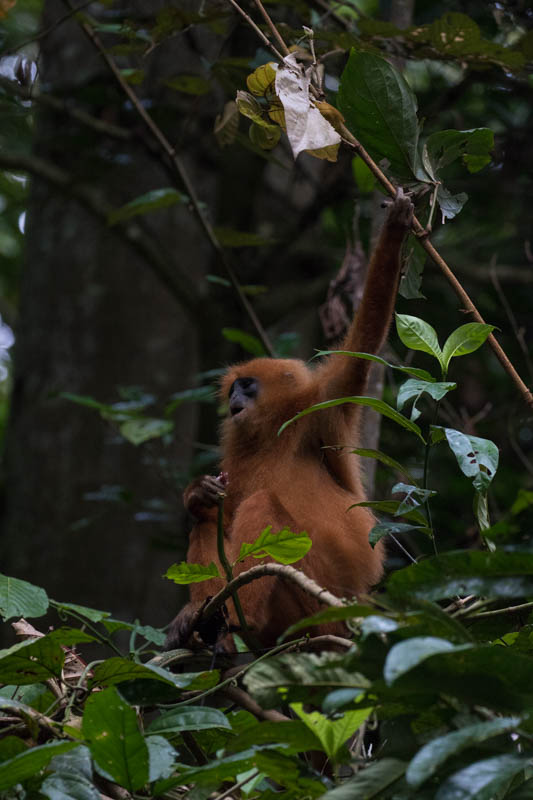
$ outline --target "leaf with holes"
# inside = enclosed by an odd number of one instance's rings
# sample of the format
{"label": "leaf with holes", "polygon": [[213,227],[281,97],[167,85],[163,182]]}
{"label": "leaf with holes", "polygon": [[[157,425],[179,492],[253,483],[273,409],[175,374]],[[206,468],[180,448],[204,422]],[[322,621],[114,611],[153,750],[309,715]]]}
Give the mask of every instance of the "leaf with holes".
{"label": "leaf with holes", "polygon": [[482,492],[487,490],[498,468],[499,456],[498,447],[490,440],[465,434],[454,429],[444,428],[444,432],[449,445],[456,458],[462,472],[468,477],[473,479],[473,485],[476,490]]}

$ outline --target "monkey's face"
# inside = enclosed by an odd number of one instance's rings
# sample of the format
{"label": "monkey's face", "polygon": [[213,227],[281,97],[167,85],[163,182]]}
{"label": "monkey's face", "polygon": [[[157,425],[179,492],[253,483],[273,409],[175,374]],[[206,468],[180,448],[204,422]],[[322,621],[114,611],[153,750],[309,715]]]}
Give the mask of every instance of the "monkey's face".
{"label": "monkey's face", "polygon": [[242,415],[255,404],[257,398],[260,392],[260,382],[256,377],[245,376],[234,379],[229,390],[228,401],[229,414],[232,418],[236,418]]}
{"label": "monkey's face", "polygon": [[260,358],[230,367],[222,380],[220,394],[222,403],[227,404],[228,412],[223,426],[225,435],[242,439],[258,438],[267,440],[276,437],[279,426],[297,411],[304,407],[302,397],[307,392],[311,379],[311,374],[303,362],[291,359],[276,359]]}

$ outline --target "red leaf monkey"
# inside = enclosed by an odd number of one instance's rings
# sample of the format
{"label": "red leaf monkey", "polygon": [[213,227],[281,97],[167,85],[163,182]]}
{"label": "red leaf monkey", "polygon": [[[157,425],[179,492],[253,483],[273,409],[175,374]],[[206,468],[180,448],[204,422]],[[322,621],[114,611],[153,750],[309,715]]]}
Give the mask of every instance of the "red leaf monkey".
{"label": "red leaf monkey", "polygon": [[[368,591],[381,577],[384,552],[380,543],[373,550],[368,543],[368,534],[376,520],[367,508],[350,506],[365,499],[358,458],[344,450],[327,449],[327,445],[357,445],[360,406],[345,404],[301,418],[278,436],[279,427],[298,412],[321,401],[365,393],[370,361],[332,354],[314,369],[297,359],[256,359],[230,367],[221,381],[220,394],[229,401],[229,413],[222,426],[222,471],[227,477],[225,512],[225,550],[230,563],[236,559],[243,541],[252,542],[268,524],[276,532],[286,526],[297,532],[306,530],[313,541],[311,550],[297,566],[320,584],[339,596],[352,597]],[[390,326],[399,278],[401,246],[413,218],[412,202],[398,188],[371,259],[360,308],[340,349],[376,353],[381,348]],[[239,589],[239,597],[250,629],[264,646],[272,646],[288,625],[319,610],[317,601],[289,582],[268,575]],[[217,494],[226,479],[204,476],[192,482],[184,492],[184,504],[196,519],[190,538],[187,560],[191,563],[217,563]],[[212,579],[191,585],[191,599],[171,624],[167,641],[168,648],[186,645],[193,613],[223,586],[221,579]],[[312,628],[314,633],[343,633],[341,623]],[[230,625],[238,625],[232,601],[228,603]],[[249,566],[241,563],[235,569],[235,575]]]}

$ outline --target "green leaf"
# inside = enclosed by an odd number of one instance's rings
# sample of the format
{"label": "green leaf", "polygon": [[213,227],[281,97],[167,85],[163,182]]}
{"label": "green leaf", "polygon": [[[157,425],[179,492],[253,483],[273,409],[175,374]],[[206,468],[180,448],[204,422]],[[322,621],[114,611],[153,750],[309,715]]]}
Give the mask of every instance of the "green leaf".
{"label": "green leaf", "polygon": [[209,81],[200,75],[186,74],[181,74],[165,81],[164,80],[164,85],[170,88],[187,94],[198,95],[203,95],[208,93],[211,88]]}
{"label": "green leaf", "polygon": [[421,292],[422,278],[427,256],[426,253],[415,236],[409,235],[405,249],[405,257],[403,267],[403,273],[400,279],[400,283],[398,291],[401,297],[408,299],[425,299],[425,295]]}
{"label": "green leaf", "polygon": [[248,690],[261,705],[270,708],[279,705],[281,700],[308,702],[313,695],[325,691],[329,692],[333,688],[344,688],[365,689],[369,687],[369,679],[347,667],[342,656],[328,651],[318,655],[309,653],[289,654],[275,657],[263,662],[256,662],[246,674],[244,680]]}
{"label": "green leaf", "polygon": [[68,614],[71,612],[77,617],[78,615],[91,621],[97,623],[103,621],[106,617],[110,617],[110,612],[102,611],[80,605],[60,602],[52,600],[51,605],[57,610],[60,615],[65,613]]}
{"label": "green leaf", "polygon": [[400,677],[431,656],[452,651],[462,650],[471,646],[467,644],[461,645],[455,645],[448,641],[437,637],[413,637],[398,643],[392,647],[387,656],[384,667],[384,676],[386,683],[390,686]]}
{"label": "green leaf", "polygon": [[75,772],[55,772],[44,780],[40,788],[40,793],[51,800],[101,800],[102,796],[100,792],[93,783],[84,776]]}
{"label": "green leaf", "polygon": [[64,753],[80,745],[76,742],[52,742],[40,746],[34,747],[0,764],[0,791],[8,789],[20,783],[33,776],[49,763],[52,758],[60,753]]}
{"label": "green leaf", "polygon": [[112,226],[120,222],[133,217],[155,211],[162,208],[166,208],[176,204],[184,204],[189,202],[189,198],[182,193],[171,187],[152,190],[138,197],[121,207],[112,211],[108,216],[108,225]]}
{"label": "green leaf", "polygon": [[385,521],[374,526],[370,532],[368,538],[369,543],[373,548],[384,536],[391,535],[401,535],[413,530],[423,530],[426,534],[431,532],[426,526],[415,525],[413,524],[394,522],[389,522]]}
{"label": "green leaf", "polygon": [[421,413],[417,408],[417,403],[420,397],[424,393],[430,395],[435,401],[439,401],[450,391],[456,388],[457,384],[448,382],[429,382],[416,379],[408,379],[400,388],[397,398],[397,409],[401,411],[405,403],[414,398],[414,402],[412,407],[411,420],[416,421]]}
{"label": "green leaf", "polygon": [[446,220],[455,218],[461,211],[468,199],[468,195],[464,192],[453,195],[442,185],[437,186],[437,199],[441,213],[443,225]]}
{"label": "green leaf", "polygon": [[284,528],[277,533],[271,533],[271,526],[267,526],[253,543],[242,543],[240,551],[235,563],[242,561],[247,557],[262,558],[269,556],[279,563],[286,564],[291,564],[303,558],[312,546],[312,541],[306,532],[294,533],[288,528]]}
{"label": "green leaf", "polygon": [[471,173],[478,171],[491,161],[491,151],[494,145],[494,135],[492,130],[484,127],[465,131],[449,130],[440,131],[429,136],[424,146],[434,174],[438,177],[438,173],[445,167],[459,158]]}
{"label": "green leaf", "polygon": [[14,617],[36,618],[44,615],[48,609],[49,602],[45,590],[25,581],[0,574],[0,614],[5,622]]}
{"label": "green leaf", "polygon": [[433,775],[449,757],[472,745],[478,744],[503,733],[511,732],[519,726],[521,721],[521,717],[509,717],[505,718],[499,718],[466,726],[461,729],[433,739],[418,752],[409,764],[406,774],[406,779],[409,784],[416,788]]}
{"label": "green leaf", "polygon": [[97,666],[94,670],[91,686],[99,685],[108,686],[119,684],[125,681],[143,679],[163,681],[177,688],[190,688],[203,673],[182,673],[176,674],[152,664],[141,664],[122,657],[112,657]]}
{"label": "green leaf", "polygon": [[221,577],[217,565],[213,561],[207,566],[196,564],[191,564],[184,561],[179,564],[175,564],[170,567],[164,575],[164,577],[169,579],[178,584],[185,585],[202,582],[209,579]]}
{"label": "green leaf", "polygon": [[402,314],[395,314],[396,326],[399,338],[405,346],[413,350],[421,351],[429,354],[433,356],[441,363],[442,355],[436,332],[433,327],[421,319],[413,316]]}
{"label": "green leaf", "polygon": [[438,493],[433,490],[423,489],[417,486],[405,484],[400,482],[394,485],[391,490],[392,494],[404,492],[405,496],[400,503],[397,509],[394,513],[395,516],[402,516],[427,502],[430,497]]}
{"label": "green leaf", "polygon": [[135,710],[124,701],[114,686],[100,692],[94,693],[87,699],[82,724],[82,732],[87,741],[93,758],[100,768],[110,775],[115,782],[132,792],[141,789],[149,780],[149,758],[147,746],[138,726]]}
{"label": "green leaf", "polygon": [[170,777],[174,770],[174,766],[176,759],[176,752],[171,744],[163,736],[153,735],[148,735],[145,739],[149,755],[149,782],[152,782]]}
{"label": "green leaf", "polygon": [[[488,497],[486,491],[476,491],[473,500],[473,508],[477,523],[482,534],[491,527],[488,505]],[[484,539],[489,549],[494,550],[495,546],[488,537]]]}
{"label": "green leaf", "polygon": [[173,421],[153,418],[140,418],[138,419],[132,419],[125,422],[120,425],[120,432],[124,438],[133,444],[137,445],[154,438],[160,438],[172,432],[174,425]]}
{"label": "green leaf", "polygon": [[220,244],[224,247],[232,248],[247,247],[258,247],[271,245],[275,244],[275,240],[254,233],[223,227],[215,227],[214,232]]}
{"label": "green leaf", "polygon": [[416,598],[434,601],[450,597],[473,595],[489,597],[517,598],[533,596],[533,554],[526,552],[509,552],[497,551],[493,553],[478,551],[456,551],[436,556],[393,573],[387,581],[387,589],[393,597]]}
{"label": "green leaf", "polygon": [[231,342],[240,344],[243,349],[255,356],[260,357],[266,354],[263,346],[261,342],[258,338],[239,329],[231,328],[223,328],[222,333],[225,339]]}
{"label": "green leaf", "polygon": [[407,469],[400,463],[383,452],[377,450],[364,448],[357,448],[351,451],[351,452],[361,457],[373,458],[399,472],[404,474],[412,484],[414,480]]}
{"label": "green leaf", "polygon": [[425,381],[434,382],[435,378],[430,373],[425,370],[408,366],[401,366],[391,363],[376,355],[360,352],[356,352],[341,350],[318,350],[312,358],[340,354],[372,361],[381,365],[400,372],[411,375]]}
{"label": "green leaf", "polygon": [[167,712],[163,713],[150,724],[148,728],[149,733],[167,734],[184,730],[206,730],[214,728],[223,728],[231,730],[231,726],[227,717],[219,709],[199,706],[188,706],[181,709],[174,709]]}
{"label": "green leaf", "polygon": [[367,708],[345,711],[340,718],[333,720],[329,719],[318,711],[306,712],[302,703],[291,703],[290,705],[293,710],[316,736],[320,742],[325,753],[334,760],[339,750],[344,744],[366,720],[372,712],[373,708]]}
{"label": "green leaf", "polygon": [[256,723],[246,727],[236,738],[231,739],[231,748],[237,750],[253,741],[255,745],[260,745],[270,743],[286,744],[284,751],[288,754],[294,754],[308,750],[316,749],[320,746],[316,736],[301,720],[292,720],[288,721],[274,722],[269,721]]}
{"label": "green leaf", "polygon": [[417,102],[414,94],[402,75],[386,60],[369,53],[352,51],[341,77],[338,98],[339,109],[346,119],[347,126],[376,161],[387,159],[390,164],[390,171],[395,178],[411,180],[416,172],[419,125],[417,117]]}
{"label": "green leaf", "polygon": [[496,445],[490,440],[465,434],[454,429],[444,428],[444,432],[449,445],[456,458],[462,472],[468,477],[473,479],[473,486],[478,491],[486,491],[490,484],[498,468],[499,456],[499,451]]}
{"label": "green leaf", "polygon": [[359,405],[370,407],[382,415],[387,417],[408,430],[414,433],[424,442],[420,428],[383,401],[370,397],[357,397],[351,396],[323,402],[314,405],[300,412],[282,425],[278,432],[278,436],[284,431],[286,427],[295,421],[311,413],[349,403]]}
{"label": "green leaf", "polygon": [[360,770],[355,777],[350,779],[322,795],[322,800],[372,800],[383,796],[382,792],[398,780],[404,774],[406,766],[405,762],[394,758],[382,758]]}
{"label": "green leaf", "polygon": [[[378,512],[396,515],[397,511],[401,504],[401,501],[391,500],[380,500],[376,501],[362,501],[353,505],[352,507],[358,506],[371,508]],[[404,513],[401,515],[409,521],[424,528],[428,528],[428,523],[426,517],[420,512],[415,509]]]}
{"label": "green leaf", "polygon": [[26,685],[43,681],[53,677],[60,677],[65,655],[59,643],[45,636],[36,640],[20,642],[7,649],[0,651],[0,683],[20,685]]}
{"label": "green leaf", "polygon": [[490,800],[503,797],[505,792],[516,775],[526,769],[530,762],[526,759],[513,755],[501,755],[476,762],[450,776],[438,790],[435,796],[435,800]]}
{"label": "green leaf", "polygon": [[65,753],[62,753],[54,757],[49,766],[50,770],[63,773],[67,772],[72,773],[77,773],[91,780],[93,773],[93,767],[89,749],[84,744]]}
{"label": "green leaf", "polygon": [[486,340],[491,333],[496,327],[488,324],[474,322],[463,325],[458,328],[450,334],[443,347],[442,353],[443,365],[446,373],[451,358],[465,355],[476,351]]}

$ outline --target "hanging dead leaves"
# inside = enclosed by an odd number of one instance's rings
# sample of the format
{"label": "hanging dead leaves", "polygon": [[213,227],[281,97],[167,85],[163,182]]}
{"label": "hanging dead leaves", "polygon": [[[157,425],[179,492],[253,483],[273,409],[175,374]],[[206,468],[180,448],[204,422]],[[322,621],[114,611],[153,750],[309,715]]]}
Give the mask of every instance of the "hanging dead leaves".
{"label": "hanging dead leaves", "polygon": [[341,138],[338,129],[344,120],[340,112],[328,103],[315,98],[312,82],[313,67],[306,67],[298,61],[297,53],[290,53],[279,65],[273,62],[262,65],[247,77],[248,92],[237,91],[236,102],[240,113],[251,120],[249,135],[252,142],[266,151],[274,148],[279,141],[283,130],[287,135],[295,159],[303,151],[318,158],[336,162]]}

